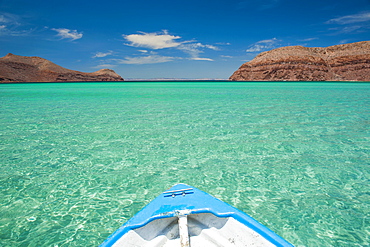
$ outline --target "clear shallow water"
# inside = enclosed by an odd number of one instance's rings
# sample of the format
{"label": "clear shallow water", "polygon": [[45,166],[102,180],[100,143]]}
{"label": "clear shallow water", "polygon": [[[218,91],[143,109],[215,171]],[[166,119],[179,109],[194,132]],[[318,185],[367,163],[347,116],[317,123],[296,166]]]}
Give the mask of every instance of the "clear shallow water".
{"label": "clear shallow water", "polygon": [[70,84],[32,84],[0,85],[1,114],[0,119],[0,246],[97,246],[109,235],[161,192],[179,182],[195,186],[244,211],[297,246],[370,246],[370,84],[330,83],[74,83]]}

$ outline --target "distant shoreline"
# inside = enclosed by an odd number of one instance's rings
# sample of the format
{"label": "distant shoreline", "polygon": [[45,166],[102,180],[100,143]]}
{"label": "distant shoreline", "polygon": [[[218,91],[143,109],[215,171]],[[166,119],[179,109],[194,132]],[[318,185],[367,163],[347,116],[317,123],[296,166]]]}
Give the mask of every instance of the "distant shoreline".
{"label": "distant shoreline", "polygon": [[128,83],[160,83],[158,82],[165,83],[175,83],[179,82],[188,83],[240,83],[360,83],[358,84],[370,83],[370,81],[354,81],[346,80],[348,81],[343,80],[339,81],[243,81],[221,80],[189,80],[182,79],[178,80],[136,80],[114,81],[67,81],[45,82],[0,82],[0,84],[65,84],[88,83],[101,83],[105,84],[112,83],[119,83],[123,84]]}

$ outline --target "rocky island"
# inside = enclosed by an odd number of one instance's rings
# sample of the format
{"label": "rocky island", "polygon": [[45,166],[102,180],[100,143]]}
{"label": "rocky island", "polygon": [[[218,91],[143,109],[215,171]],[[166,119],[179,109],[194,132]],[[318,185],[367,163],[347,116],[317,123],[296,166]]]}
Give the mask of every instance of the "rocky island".
{"label": "rocky island", "polygon": [[85,81],[123,81],[123,78],[112,70],[108,69],[102,69],[98,71],[90,73],[86,73],[67,69],[53,63],[45,59],[38,57],[30,57],[14,55],[10,53],[0,59],[0,83],[19,82],[62,82]]}
{"label": "rocky island", "polygon": [[332,46],[324,48],[311,48],[300,46],[296,46],[284,47],[261,53],[252,60],[243,64],[229,79],[233,81],[370,81],[370,41],[361,42]]}

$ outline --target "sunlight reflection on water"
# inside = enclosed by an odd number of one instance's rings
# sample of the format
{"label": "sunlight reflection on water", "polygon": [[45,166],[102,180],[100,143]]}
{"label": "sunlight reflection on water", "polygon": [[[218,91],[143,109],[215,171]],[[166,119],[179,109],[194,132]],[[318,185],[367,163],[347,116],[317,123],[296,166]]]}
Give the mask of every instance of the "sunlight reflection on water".
{"label": "sunlight reflection on water", "polygon": [[82,246],[88,241],[93,247],[99,244],[111,233],[161,192],[179,182],[195,186],[244,211],[297,246],[364,246],[369,244],[369,190],[369,107],[370,84],[330,83],[78,83],[74,84],[35,84],[1,85],[1,163],[0,236],[5,246]]}

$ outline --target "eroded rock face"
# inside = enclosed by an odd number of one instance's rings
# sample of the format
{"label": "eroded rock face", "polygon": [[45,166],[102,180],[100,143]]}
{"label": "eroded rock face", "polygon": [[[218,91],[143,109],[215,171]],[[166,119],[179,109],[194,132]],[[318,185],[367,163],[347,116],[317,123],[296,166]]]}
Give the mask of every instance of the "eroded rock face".
{"label": "eroded rock face", "polygon": [[11,82],[57,82],[80,81],[123,81],[123,78],[112,70],[108,69],[104,69],[91,73],[86,73],[67,69],[57,65],[45,59],[38,57],[29,57],[14,55],[10,53],[4,57],[0,58],[0,83]]}
{"label": "eroded rock face", "polygon": [[229,79],[235,81],[240,81],[244,80],[249,81],[338,81],[370,81],[370,41],[333,46],[325,48],[310,48],[299,46],[284,47],[261,53],[251,61],[243,64]]}

